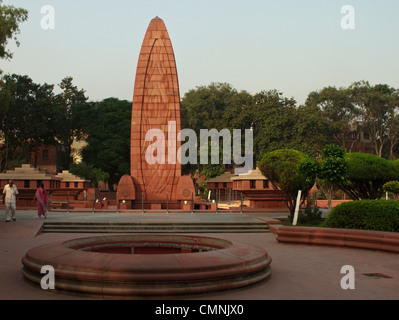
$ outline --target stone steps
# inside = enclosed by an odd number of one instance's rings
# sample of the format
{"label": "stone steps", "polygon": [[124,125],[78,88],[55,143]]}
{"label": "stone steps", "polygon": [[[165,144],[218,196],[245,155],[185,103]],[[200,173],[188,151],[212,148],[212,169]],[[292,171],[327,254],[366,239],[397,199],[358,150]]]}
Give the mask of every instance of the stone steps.
{"label": "stone steps", "polygon": [[82,222],[44,222],[42,232],[52,233],[186,233],[184,232],[193,233],[255,233],[270,232],[268,224],[263,222],[255,223],[171,223],[127,223],[119,222],[121,223],[92,222],[88,223]]}

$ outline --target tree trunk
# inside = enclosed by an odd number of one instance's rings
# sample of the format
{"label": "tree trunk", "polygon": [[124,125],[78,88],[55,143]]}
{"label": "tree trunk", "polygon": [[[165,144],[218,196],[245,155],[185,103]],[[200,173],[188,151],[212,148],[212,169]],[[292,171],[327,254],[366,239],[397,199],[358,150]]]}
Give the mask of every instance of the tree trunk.
{"label": "tree trunk", "polygon": [[389,160],[394,160],[394,149],[399,140],[397,138],[396,141],[392,142],[391,140],[390,147],[389,156]]}

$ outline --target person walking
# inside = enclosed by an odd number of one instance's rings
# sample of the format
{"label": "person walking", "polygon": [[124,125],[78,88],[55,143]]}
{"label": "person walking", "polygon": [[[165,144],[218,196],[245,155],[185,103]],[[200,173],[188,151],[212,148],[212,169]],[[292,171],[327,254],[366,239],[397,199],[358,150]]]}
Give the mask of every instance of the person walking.
{"label": "person walking", "polygon": [[39,218],[43,217],[45,218],[47,217],[48,207],[48,196],[47,192],[44,187],[44,184],[41,182],[35,194],[34,199],[34,200],[37,199],[38,215]]}
{"label": "person walking", "polygon": [[[11,220],[16,221],[16,195],[20,193],[19,192],[17,188],[14,184],[12,179],[10,179],[8,184],[3,188],[3,201],[5,205],[5,210],[6,222],[10,222]],[[10,214],[11,212],[11,216],[10,218]]]}

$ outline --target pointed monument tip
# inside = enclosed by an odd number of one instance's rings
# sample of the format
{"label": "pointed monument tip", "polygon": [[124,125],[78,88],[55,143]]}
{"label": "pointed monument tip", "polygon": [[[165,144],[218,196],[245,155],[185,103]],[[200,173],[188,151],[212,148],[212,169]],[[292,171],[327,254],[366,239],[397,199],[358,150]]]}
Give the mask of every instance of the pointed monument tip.
{"label": "pointed monument tip", "polygon": [[158,31],[162,30],[166,30],[166,28],[165,24],[163,20],[157,16],[151,20],[147,30],[149,31],[153,31],[157,30]]}
{"label": "pointed monument tip", "polygon": [[150,23],[156,23],[163,22],[163,20],[157,16],[151,20]]}

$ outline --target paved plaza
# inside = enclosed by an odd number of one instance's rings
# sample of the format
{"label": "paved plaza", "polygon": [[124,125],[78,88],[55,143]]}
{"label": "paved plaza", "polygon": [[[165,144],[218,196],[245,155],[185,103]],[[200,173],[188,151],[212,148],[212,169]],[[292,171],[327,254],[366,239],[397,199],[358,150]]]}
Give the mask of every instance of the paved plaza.
{"label": "paved plaza", "polygon": [[[272,274],[270,278],[250,287],[204,295],[179,297],[179,299],[198,300],[325,300],[399,300],[399,254],[371,250],[309,245],[285,244],[277,242],[273,233],[267,232],[255,232],[253,233],[203,233],[199,235],[216,237],[259,246],[265,249],[272,258]],[[42,233],[41,229],[44,221],[102,221],[106,222],[115,221],[139,221],[143,223],[166,222],[186,222],[207,223],[224,221],[228,222],[261,220],[267,218],[283,218],[286,214],[281,212],[217,213],[160,213],[70,212],[50,212],[46,220],[37,219],[36,210],[17,210],[17,221],[5,223],[3,217],[0,222],[0,300],[87,300],[91,298],[43,290],[27,282],[23,277],[21,272],[22,266],[21,259],[29,249],[44,244],[77,238],[93,236],[93,233]],[[355,288],[344,290],[341,286],[341,280],[345,274],[340,273],[343,265],[352,265],[355,271]]]}

